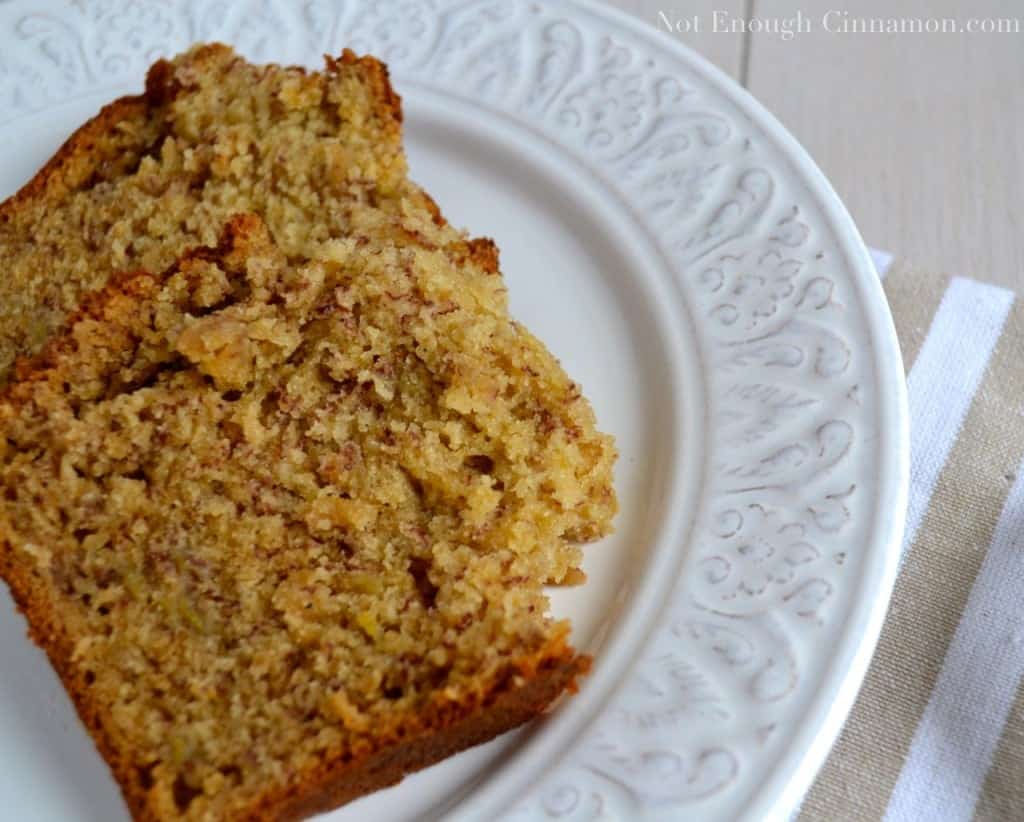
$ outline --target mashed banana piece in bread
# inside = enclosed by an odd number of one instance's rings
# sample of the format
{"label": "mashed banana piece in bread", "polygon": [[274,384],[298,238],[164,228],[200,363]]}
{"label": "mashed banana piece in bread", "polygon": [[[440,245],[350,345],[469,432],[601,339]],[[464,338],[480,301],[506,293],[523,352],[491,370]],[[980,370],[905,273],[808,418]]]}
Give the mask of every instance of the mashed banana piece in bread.
{"label": "mashed banana piece in bread", "polygon": [[510,317],[493,246],[451,243],[450,230],[421,210],[364,212],[344,236],[302,240],[305,258],[250,214],[231,219],[218,246],[186,253],[160,276],[142,271],[118,275],[87,298],[35,360],[23,361],[0,397],[0,569],[61,676],[139,819],[279,819],[332,807],[531,718],[572,684],[589,663],[567,645],[567,625],[550,619],[542,584],[578,578],[581,542],[607,534],[616,503],[611,483],[614,446],[596,427],[590,406],[550,353]]}

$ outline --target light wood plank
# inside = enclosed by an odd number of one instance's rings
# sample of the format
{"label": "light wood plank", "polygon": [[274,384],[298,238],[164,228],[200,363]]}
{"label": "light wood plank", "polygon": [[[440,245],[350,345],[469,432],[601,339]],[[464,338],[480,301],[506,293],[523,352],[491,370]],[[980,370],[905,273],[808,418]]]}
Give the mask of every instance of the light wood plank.
{"label": "light wood plank", "polygon": [[[735,79],[739,79],[743,60],[744,37],[738,32],[714,32],[713,27],[713,14],[717,11],[732,18],[742,19],[744,14],[744,0],[689,0],[683,3],[666,0],[603,0],[608,4],[627,12],[665,33],[671,33],[659,13],[663,11],[672,26],[671,36],[693,48]],[[696,21],[689,32],[679,32],[674,29],[677,18],[685,18]]]}
{"label": "light wood plank", "polygon": [[806,146],[847,203],[867,242],[912,259],[918,266],[977,277],[1024,289],[1024,94],[1024,5],[1014,0],[860,0],[828,4],[855,17],[881,17],[1020,18],[1022,34],[858,34],[825,32],[821,18],[827,4],[812,5],[800,0],[754,0],[755,18],[785,18],[802,9],[813,29],[787,42],[772,34],[753,34],[749,58],[750,88]]}

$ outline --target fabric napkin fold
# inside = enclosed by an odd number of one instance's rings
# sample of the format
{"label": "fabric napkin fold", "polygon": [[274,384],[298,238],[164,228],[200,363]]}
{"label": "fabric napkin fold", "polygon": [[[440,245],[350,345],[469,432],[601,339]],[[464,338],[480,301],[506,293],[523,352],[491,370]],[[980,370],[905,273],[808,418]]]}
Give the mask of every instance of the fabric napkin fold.
{"label": "fabric napkin fold", "polygon": [[877,650],[852,714],[798,814],[798,820],[942,820],[946,822],[1024,819],[1024,567],[1024,301],[1008,290],[966,278],[936,275],[877,252],[875,258],[891,308],[907,371],[911,427],[911,487],[901,569]]}

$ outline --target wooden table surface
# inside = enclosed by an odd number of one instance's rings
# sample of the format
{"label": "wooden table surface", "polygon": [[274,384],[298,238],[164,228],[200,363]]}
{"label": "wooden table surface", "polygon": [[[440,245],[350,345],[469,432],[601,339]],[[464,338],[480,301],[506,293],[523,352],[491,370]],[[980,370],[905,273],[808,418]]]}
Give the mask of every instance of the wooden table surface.
{"label": "wooden table surface", "polygon": [[[698,31],[670,35],[690,45],[748,88],[804,145],[833,184],[856,221],[866,242],[930,269],[980,278],[1024,290],[1024,2],[1017,0],[759,0],[604,0],[667,32],[665,19],[696,18]],[[1003,27],[1010,32],[854,33],[849,31],[863,18],[952,20],[942,26]],[[801,12],[803,29],[787,39],[773,31]]]}

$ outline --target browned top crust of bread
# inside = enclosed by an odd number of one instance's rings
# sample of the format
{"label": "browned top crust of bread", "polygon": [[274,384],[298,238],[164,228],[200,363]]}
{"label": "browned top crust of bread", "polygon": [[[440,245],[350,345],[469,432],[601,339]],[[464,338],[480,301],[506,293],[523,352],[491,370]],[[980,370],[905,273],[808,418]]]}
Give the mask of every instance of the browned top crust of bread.
{"label": "browned top crust of bread", "polygon": [[302,256],[315,244],[348,229],[353,210],[374,207],[388,210],[403,202],[430,208],[422,193],[408,181],[401,143],[401,107],[383,64],[371,57],[357,57],[347,49],[338,59],[327,58],[324,72],[308,72],[300,68],[250,65],[224,44],[200,45],[172,61],[159,61],[149,72],[144,95],[114,101],[80,129],[24,188],[0,206],[0,383],[17,356],[37,351],[85,292],[100,287],[112,271],[140,268],[160,272],[188,246],[213,244],[229,216],[246,210],[260,214],[286,254]]}
{"label": "browned top crust of bread", "polygon": [[578,388],[537,340],[510,319],[492,245],[451,242],[450,230],[422,210],[363,213],[350,235],[324,240],[307,258],[286,255],[255,215],[233,217],[217,247],[190,251],[159,276],[141,270],[116,276],[86,299],[37,357],[22,361],[0,397],[0,571],[28,616],[34,638],[46,649],[139,819],[279,819],[332,807],[535,716],[589,665],[567,645],[567,625],[550,619],[543,583],[579,579],[580,542],[607,533],[616,505],[610,477],[615,452]]}

